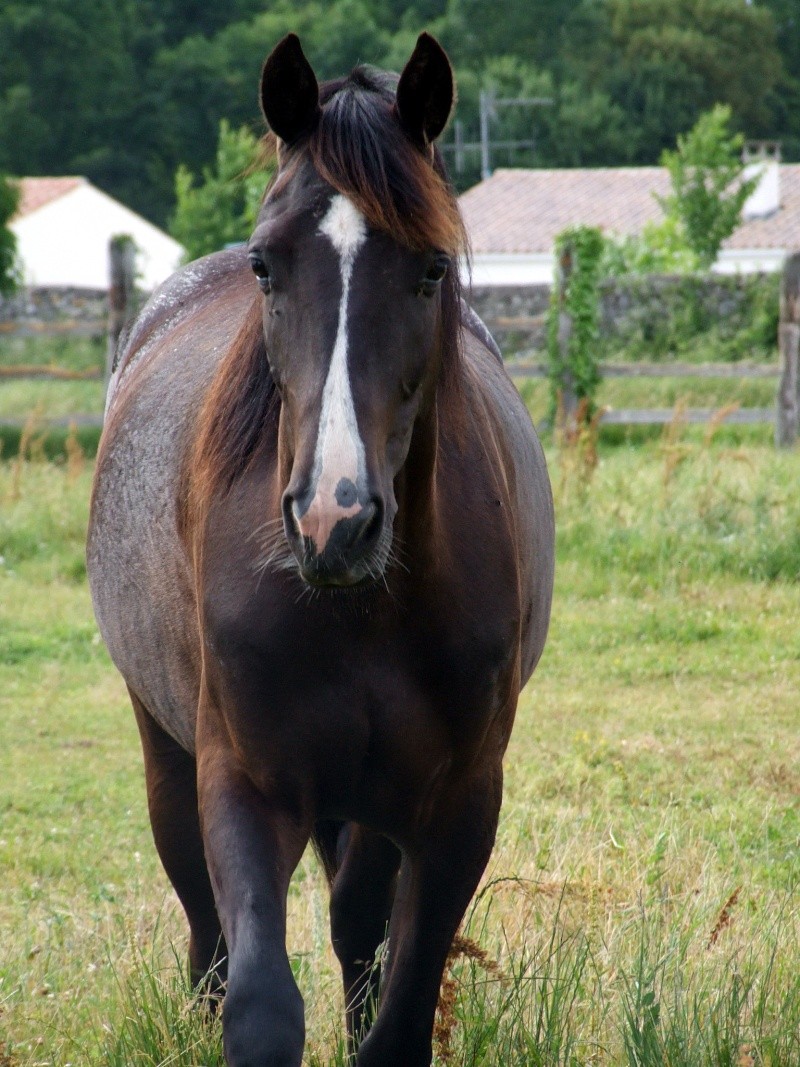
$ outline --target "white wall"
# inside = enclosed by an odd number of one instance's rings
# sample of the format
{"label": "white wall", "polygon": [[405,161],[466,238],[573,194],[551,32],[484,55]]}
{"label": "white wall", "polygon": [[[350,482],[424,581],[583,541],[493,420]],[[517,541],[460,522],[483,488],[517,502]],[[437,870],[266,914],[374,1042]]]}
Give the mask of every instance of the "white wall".
{"label": "white wall", "polygon": [[715,273],[728,274],[778,271],[782,269],[787,253],[786,249],[722,249],[712,269]]}
{"label": "white wall", "polygon": [[471,274],[465,261],[461,264],[462,276],[465,284],[471,283],[475,286],[510,286],[540,284],[548,284],[552,281],[553,267],[553,255],[546,253],[532,253],[530,254],[476,254],[472,257]]}
{"label": "white wall", "polygon": [[122,234],[131,235],[138,248],[137,262],[138,284],[145,290],[152,290],[174,271],[180,262],[184,250],[181,245],[142,217],[86,182],[36,211],[12,223],[10,227],[17,237],[19,257],[22,263],[24,281],[26,285],[106,289],[109,282],[108,249],[110,237]]}
{"label": "white wall", "polygon": [[[553,276],[553,255],[544,253],[526,254],[477,254],[473,255],[471,277],[466,264],[462,262],[462,277],[466,285],[471,281],[474,286],[521,286],[535,284],[551,284]],[[787,251],[779,249],[731,249],[722,251],[712,269],[716,273],[727,274],[763,272],[781,270]]]}

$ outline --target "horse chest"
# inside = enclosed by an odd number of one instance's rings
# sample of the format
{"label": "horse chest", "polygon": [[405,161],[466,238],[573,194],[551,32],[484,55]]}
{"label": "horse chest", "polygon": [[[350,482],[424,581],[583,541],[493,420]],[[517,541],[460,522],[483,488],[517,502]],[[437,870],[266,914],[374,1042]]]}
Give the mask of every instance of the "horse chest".
{"label": "horse chest", "polygon": [[270,611],[239,610],[225,617],[217,612],[209,629],[205,671],[239,755],[254,778],[269,782],[286,775],[314,783],[316,805],[328,813],[384,821],[383,813],[405,810],[413,819],[445,767],[475,759],[483,744],[500,744],[492,730],[507,701],[513,655],[491,626],[465,630],[443,616],[401,613],[394,604],[379,608],[354,602],[327,612],[319,604],[302,610],[284,600]]}

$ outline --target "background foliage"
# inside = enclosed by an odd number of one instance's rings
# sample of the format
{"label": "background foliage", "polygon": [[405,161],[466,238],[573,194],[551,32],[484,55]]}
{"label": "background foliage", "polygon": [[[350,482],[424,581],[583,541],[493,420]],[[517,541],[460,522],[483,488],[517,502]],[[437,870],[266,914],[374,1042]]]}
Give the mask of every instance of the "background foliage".
{"label": "background foliage", "polygon": [[268,166],[252,165],[258,154],[257,139],[245,126],[235,131],[222,119],[214,166],[205,166],[199,183],[186,166],[181,163],[176,174],[176,209],[170,224],[170,231],[187,249],[187,260],[194,259],[240,241],[254,229],[262,194],[272,174]]}
{"label": "background foliage", "polygon": [[716,259],[722,243],[735,229],[745,202],[758,183],[757,177],[741,180],[743,167],[741,156],[744,138],[730,131],[731,108],[725,105],[717,105],[701,116],[690,132],[678,136],[676,150],[663,152],[662,161],[669,171],[673,193],[660,201],[666,216],[680,221],[688,244],[697,257],[701,268],[710,268]]}
{"label": "background foliage", "polygon": [[[485,0],[286,0],[233,0],[225,5],[179,0],[0,0],[0,171],[20,175],[80,173],[158,223],[165,224],[175,207],[174,173],[181,162],[196,174],[213,162],[220,119],[260,132],[256,87],[263,56],[287,30],[296,30],[321,78],[340,74],[362,60],[398,70],[409,54],[418,31],[426,27],[441,37],[456,67],[465,140],[477,140],[479,90],[493,85],[501,93],[552,96],[553,107],[501,111],[492,129],[494,139],[534,139],[536,148],[508,156],[498,152],[493,161],[555,166],[652,164],[703,111],[719,102],[731,107],[733,125],[747,136],[782,139],[785,159],[800,159],[800,10],[792,0],[583,0],[508,0],[499,19],[496,4]],[[464,188],[478,178],[478,155],[469,153],[457,183]]]}
{"label": "background foliage", "polygon": [[0,295],[8,294],[14,291],[17,285],[16,256],[16,237],[7,225],[16,210],[19,198],[19,190],[14,184],[9,182],[0,175]]}
{"label": "background foliage", "polygon": [[[560,397],[567,391],[573,392],[578,401],[584,401],[584,417],[590,418],[593,413],[595,394],[600,381],[598,362],[598,334],[600,269],[605,243],[602,232],[595,227],[579,226],[565,230],[556,237],[554,259],[557,265],[548,320],[548,359],[552,396],[552,415]],[[568,342],[564,344],[561,335],[562,313],[570,318],[571,326]]]}

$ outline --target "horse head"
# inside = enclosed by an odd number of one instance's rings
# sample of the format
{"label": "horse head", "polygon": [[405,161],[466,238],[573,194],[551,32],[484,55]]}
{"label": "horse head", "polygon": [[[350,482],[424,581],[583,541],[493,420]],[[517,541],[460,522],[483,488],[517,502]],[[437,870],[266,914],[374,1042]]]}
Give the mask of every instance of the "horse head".
{"label": "horse head", "polygon": [[262,71],[261,100],[266,121],[278,139],[278,174],[265,199],[248,250],[250,263],[263,294],[263,331],[270,372],[280,399],[279,445],[284,532],[303,578],[313,585],[350,586],[380,578],[390,558],[397,504],[394,482],[407,460],[416,424],[430,410],[448,347],[457,348],[458,257],[463,241],[461,221],[434,144],[452,109],[454,88],[449,60],[434,39],[423,33],[399,79],[367,68],[357,68],[346,78],[320,86],[296,36],[290,34],[271,52]]}

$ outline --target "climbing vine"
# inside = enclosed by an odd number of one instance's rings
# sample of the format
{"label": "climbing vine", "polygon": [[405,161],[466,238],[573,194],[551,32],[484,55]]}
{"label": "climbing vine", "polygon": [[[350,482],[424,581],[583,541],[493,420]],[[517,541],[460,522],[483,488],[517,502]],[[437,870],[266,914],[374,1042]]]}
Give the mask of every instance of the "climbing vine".
{"label": "climbing vine", "polygon": [[594,227],[580,226],[563,230],[555,240],[555,274],[548,317],[548,359],[552,412],[554,418],[560,407],[567,415],[577,408],[585,420],[590,420],[594,413],[594,399],[600,379],[597,354],[598,340],[600,262],[604,251],[605,240],[600,230]]}

